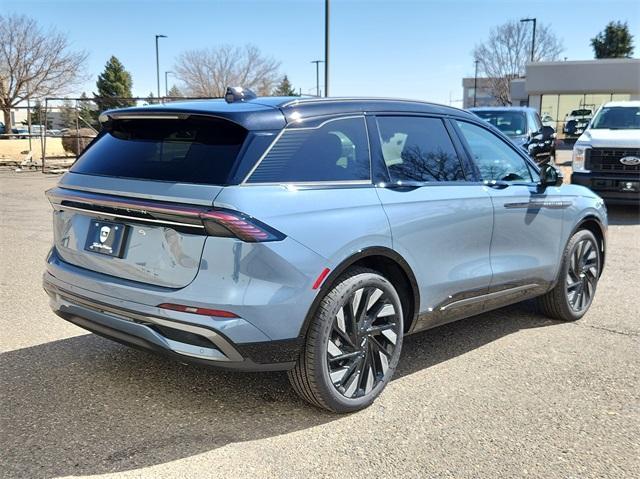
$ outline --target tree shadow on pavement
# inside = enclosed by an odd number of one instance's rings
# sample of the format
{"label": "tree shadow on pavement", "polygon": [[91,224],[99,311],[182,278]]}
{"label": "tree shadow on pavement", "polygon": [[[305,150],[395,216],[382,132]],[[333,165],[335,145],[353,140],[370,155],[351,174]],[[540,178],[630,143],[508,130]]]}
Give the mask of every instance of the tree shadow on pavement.
{"label": "tree shadow on pavement", "polygon": [[[182,365],[154,355],[127,348],[90,334],[0,354],[0,403],[2,407],[0,429],[0,468],[8,477],[43,477],[98,474],[136,469],[195,455],[232,443],[276,436],[338,420],[341,416],[330,414],[309,406],[295,396],[284,373],[265,373],[255,374],[226,372],[204,367]],[[397,377],[402,377],[463,354],[519,330],[558,324],[532,312],[531,305],[525,303],[444,326],[406,338]]]}

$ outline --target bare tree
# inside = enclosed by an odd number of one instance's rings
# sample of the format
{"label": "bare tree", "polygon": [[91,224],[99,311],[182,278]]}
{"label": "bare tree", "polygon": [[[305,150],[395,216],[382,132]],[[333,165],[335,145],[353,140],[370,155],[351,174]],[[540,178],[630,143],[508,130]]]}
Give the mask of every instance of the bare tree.
{"label": "bare tree", "polygon": [[36,21],[28,17],[20,15],[0,15],[0,108],[3,113],[7,132],[11,129],[11,109],[27,99],[58,95],[69,92],[78,81],[83,79],[81,74],[87,57],[87,53],[80,51],[71,51],[69,42],[66,36],[52,29],[46,31],[40,27]]}
{"label": "bare tree", "polygon": [[263,56],[259,49],[253,45],[246,45],[242,47],[227,45],[223,45],[213,48],[184,51],[178,58],[174,70],[179,79],[184,83],[186,94],[192,96],[223,97],[227,86],[240,86],[252,89],[261,95],[269,95],[279,78],[278,71],[280,63],[272,58]]}
{"label": "bare tree", "polygon": [[[478,69],[480,73],[487,77],[494,95],[502,105],[511,105],[511,98],[509,89],[510,80],[524,76],[526,63],[531,60],[531,28],[528,24],[513,20],[491,30],[488,40],[476,46],[473,52],[474,59],[478,60]],[[564,47],[547,25],[538,25],[536,31],[534,56],[534,61],[548,61],[557,60]]]}

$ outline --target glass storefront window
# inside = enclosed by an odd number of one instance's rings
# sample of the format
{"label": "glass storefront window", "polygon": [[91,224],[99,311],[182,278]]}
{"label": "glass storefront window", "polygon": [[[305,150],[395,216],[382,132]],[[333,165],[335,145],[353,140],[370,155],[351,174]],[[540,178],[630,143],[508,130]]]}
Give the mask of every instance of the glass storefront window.
{"label": "glass storefront window", "polygon": [[631,94],[613,94],[611,100],[614,101],[630,101],[631,99]]}
{"label": "glass storefront window", "polygon": [[555,127],[557,138],[562,139],[575,140],[584,130],[588,123],[599,108],[605,103],[611,101],[627,101],[631,99],[631,94],[591,93],[593,94],[548,94],[542,95],[540,113],[544,125],[552,126],[551,121],[555,122]]}
{"label": "glass storefront window", "polygon": [[592,109],[594,114],[604,103],[611,101],[612,94],[608,93],[606,94],[586,94],[585,97],[584,105]]}
{"label": "glass storefront window", "polygon": [[554,130],[558,131],[559,120],[558,117],[558,95],[550,94],[548,95],[543,95],[541,100],[541,104],[540,115],[543,125],[547,126],[551,126]]}
{"label": "glass storefront window", "polygon": [[559,95],[558,110],[558,118],[559,122],[557,134],[558,138],[565,138],[575,136],[575,124],[574,122],[585,117],[587,110],[584,106],[584,94],[564,94]]}

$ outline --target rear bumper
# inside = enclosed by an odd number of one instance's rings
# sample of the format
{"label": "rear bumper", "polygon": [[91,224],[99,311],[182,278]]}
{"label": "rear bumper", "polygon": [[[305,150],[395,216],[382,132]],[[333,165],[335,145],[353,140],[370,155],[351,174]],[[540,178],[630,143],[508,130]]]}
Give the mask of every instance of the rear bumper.
{"label": "rear bumper", "polygon": [[227,328],[232,331],[254,327],[240,318],[226,319],[208,319],[210,324],[204,324],[199,317],[197,322],[184,321],[185,313],[178,313],[182,319],[170,318],[170,312],[108,297],[62,282],[46,271],[43,278],[43,287],[49,296],[52,310],[61,318],[99,335],[136,348],[162,353],[182,362],[192,362],[221,368],[248,371],[287,370],[292,368],[299,353],[301,344],[298,338],[274,341],[270,340],[247,343],[237,343],[222,332]]}
{"label": "rear bumper", "polygon": [[625,182],[631,182],[636,183],[640,182],[640,177],[637,175],[633,176],[627,175],[610,175],[594,172],[587,173],[573,172],[571,178],[571,183],[587,187],[599,195],[608,204],[640,205],[640,192],[634,191],[623,191],[620,185]]}

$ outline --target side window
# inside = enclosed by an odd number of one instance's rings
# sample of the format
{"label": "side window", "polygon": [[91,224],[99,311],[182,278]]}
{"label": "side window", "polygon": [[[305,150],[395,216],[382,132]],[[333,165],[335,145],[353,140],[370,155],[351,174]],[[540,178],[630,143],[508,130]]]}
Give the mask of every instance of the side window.
{"label": "side window", "polygon": [[415,117],[378,117],[377,121],[384,160],[392,181],[416,181],[423,182],[446,181],[464,181],[465,179],[461,164],[444,124],[440,119]]}
{"label": "side window", "polygon": [[472,156],[480,172],[483,181],[508,181],[531,182],[532,178],[529,168],[525,160],[521,157],[501,139],[489,131],[476,125],[461,121],[456,121],[471,151]]}
{"label": "side window", "polygon": [[331,120],[316,128],[294,128],[285,130],[248,180],[249,183],[282,182],[352,181],[370,179],[370,166],[368,142],[364,117]]}
{"label": "side window", "polygon": [[542,127],[542,124],[538,114],[534,112],[529,112],[532,132],[535,134],[541,131]]}

